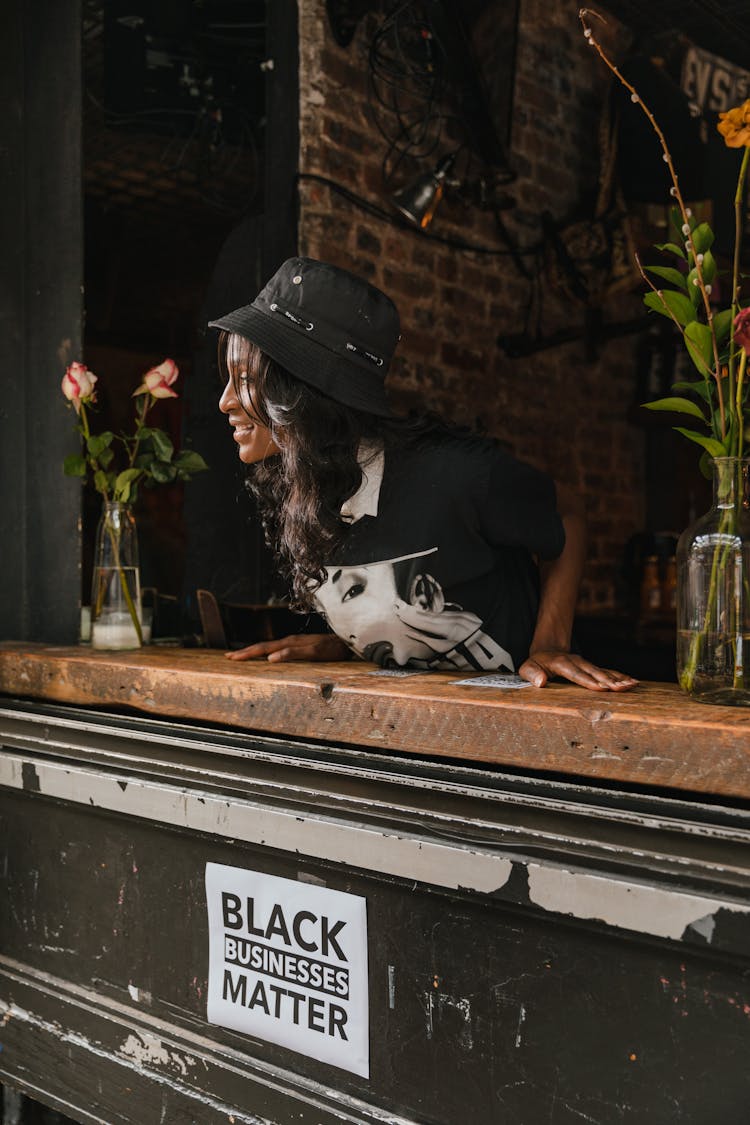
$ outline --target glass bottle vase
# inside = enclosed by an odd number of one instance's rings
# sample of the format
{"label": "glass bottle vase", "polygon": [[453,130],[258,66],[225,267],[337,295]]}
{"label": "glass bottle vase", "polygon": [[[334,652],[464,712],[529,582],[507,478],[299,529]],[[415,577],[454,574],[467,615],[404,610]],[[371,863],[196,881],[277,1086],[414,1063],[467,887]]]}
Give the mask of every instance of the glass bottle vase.
{"label": "glass bottle vase", "polygon": [[128,504],[105,500],[97,529],[91,597],[91,648],[117,650],[140,648],[142,642],[142,617],[138,550],[136,522]]}
{"label": "glass bottle vase", "polygon": [[679,685],[694,699],[706,703],[750,706],[750,646],[745,653],[745,644],[750,644],[750,458],[719,457],[713,460],[714,494],[712,508],[681,535],[677,548],[677,669]]}

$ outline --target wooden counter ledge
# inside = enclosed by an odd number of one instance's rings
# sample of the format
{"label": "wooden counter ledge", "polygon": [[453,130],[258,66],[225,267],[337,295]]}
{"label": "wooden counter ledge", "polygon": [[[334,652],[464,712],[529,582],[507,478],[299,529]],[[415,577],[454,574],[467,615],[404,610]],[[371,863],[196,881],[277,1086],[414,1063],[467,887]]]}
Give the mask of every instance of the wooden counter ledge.
{"label": "wooden counter ledge", "polygon": [[654,787],[669,787],[701,794],[750,798],[750,709],[708,706],[691,701],[674,685],[648,683],[628,693],[594,693],[556,682],[543,689],[508,690],[457,686],[449,681],[468,676],[440,673],[401,678],[374,677],[375,666],[361,663],[326,664],[230,662],[219,652],[155,647],[120,653],[7,642],[0,644],[0,692],[17,697],[97,707],[131,708],[156,716],[224,724],[256,732],[418,754],[426,754]]}

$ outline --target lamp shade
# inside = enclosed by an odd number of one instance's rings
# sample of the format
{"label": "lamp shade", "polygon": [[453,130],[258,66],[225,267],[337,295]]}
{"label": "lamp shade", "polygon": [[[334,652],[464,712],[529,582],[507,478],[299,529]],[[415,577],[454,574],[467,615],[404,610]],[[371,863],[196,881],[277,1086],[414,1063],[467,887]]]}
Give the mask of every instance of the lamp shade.
{"label": "lamp shade", "polygon": [[434,170],[420,175],[393,194],[392,203],[408,220],[423,229],[427,228],[432,222],[436,209],[444,195],[446,178],[455,161],[455,152],[442,158]]}

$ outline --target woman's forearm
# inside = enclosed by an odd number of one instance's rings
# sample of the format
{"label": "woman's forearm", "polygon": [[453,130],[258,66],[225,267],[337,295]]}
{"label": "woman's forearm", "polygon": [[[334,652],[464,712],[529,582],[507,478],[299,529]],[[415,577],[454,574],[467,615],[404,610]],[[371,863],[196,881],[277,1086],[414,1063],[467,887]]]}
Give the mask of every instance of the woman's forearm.
{"label": "woman's forearm", "polygon": [[563,550],[559,557],[551,562],[543,564],[540,570],[541,590],[539,611],[530,649],[531,654],[544,650],[569,651],[574,617],[586,552],[586,528],[583,506],[579,498],[568,489],[557,486],[558,510],[562,520],[566,538]]}

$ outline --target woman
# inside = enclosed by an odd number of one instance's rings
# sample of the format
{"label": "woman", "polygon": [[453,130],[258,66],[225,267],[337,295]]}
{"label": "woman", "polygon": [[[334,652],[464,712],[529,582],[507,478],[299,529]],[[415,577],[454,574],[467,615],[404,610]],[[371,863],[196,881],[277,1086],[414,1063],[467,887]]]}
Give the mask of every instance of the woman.
{"label": "woman", "polygon": [[570,651],[572,622],[584,556],[584,525],[579,502],[540,472],[514,459],[495,443],[426,418],[416,422],[393,416],[386,402],[384,380],[400,334],[397,309],[384,293],[346,271],[312,259],[294,258],[285,262],[254,301],[210,324],[222,330],[221,347],[227,382],[219,404],[233,429],[240,460],[250,467],[249,487],[256,496],[267,536],[289,577],[296,602],[324,614],[333,633],[317,635],[302,634],[252,645],[226,655],[235,660],[342,660],[354,654],[387,665],[447,670],[505,670],[541,687],[554,675],[593,690],[627,690],[637,682],[630,677],[596,667]]}

